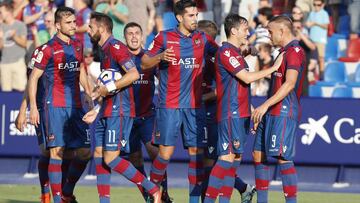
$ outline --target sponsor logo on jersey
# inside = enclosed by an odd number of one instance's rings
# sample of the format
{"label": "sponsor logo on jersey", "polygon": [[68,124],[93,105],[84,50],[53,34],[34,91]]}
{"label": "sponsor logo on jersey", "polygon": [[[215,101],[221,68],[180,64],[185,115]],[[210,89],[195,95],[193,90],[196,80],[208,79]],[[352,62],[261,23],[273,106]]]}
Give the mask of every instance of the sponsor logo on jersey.
{"label": "sponsor logo on jersey", "polygon": [[236,68],[240,66],[240,62],[233,56],[232,55],[229,59],[229,63],[234,67],[232,68]]}

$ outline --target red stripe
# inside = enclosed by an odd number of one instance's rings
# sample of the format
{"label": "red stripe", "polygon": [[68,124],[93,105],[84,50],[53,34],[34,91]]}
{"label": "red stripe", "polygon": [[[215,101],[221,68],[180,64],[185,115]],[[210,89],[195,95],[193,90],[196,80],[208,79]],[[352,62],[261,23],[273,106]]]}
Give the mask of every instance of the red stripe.
{"label": "red stripe", "polygon": [[[79,80],[80,76],[80,71],[78,71],[73,74],[75,74],[74,83],[74,87],[76,88],[74,92],[74,100],[76,107],[80,108],[82,107],[81,100]],[[80,69],[81,65],[79,64],[83,63],[84,65],[83,56],[83,48],[82,44],[79,43],[79,41],[72,41],[73,43],[72,48],[73,46],[73,51],[75,54],[76,59],[79,63],[78,66]],[[80,51],[75,50],[79,47],[81,47]],[[84,68],[85,70],[85,67]]]}
{"label": "red stripe", "polygon": [[54,197],[57,196],[62,196],[62,193],[61,184],[58,184],[50,183],[50,188],[51,186],[52,193]]}
{"label": "red stripe", "polygon": [[255,179],[256,189],[259,190],[268,190],[269,182],[269,180]]}
{"label": "red stripe", "polygon": [[222,194],[222,196],[230,198],[232,194],[233,190],[233,187],[227,186],[222,186],[222,188],[220,190],[220,194]]}
{"label": "red stripe", "polygon": [[284,175],[292,174],[296,174],[296,172],[295,167],[291,167],[291,168],[283,170],[281,170],[281,174]]}
{"label": "red stripe", "polygon": [[291,198],[292,197],[296,197],[297,195],[297,186],[283,186],[283,192],[284,190],[285,197]]}
{"label": "red stripe", "polygon": [[142,174],[138,171],[137,170],[135,174],[131,179],[131,181],[136,184],[138,185],[142,185],[141,184],[144,180],[145,178],[143,174]]}
{"label": "red stripe", "polygon": [[216,199],[219,193],[219,190],[218,189],[211,186],[208,186],[206,192],[206,197],[213,199]]}
{"label": "red stripe", "polygon": [[154,194],[159,191],[159,189],[155,184],[154,187],[147,192],[151,195],[155,195]]}
{"label": "red stripe", "polygon": [[61,169],[61,165],[59,165],[49,164],[48,169],[49,172],[61,172],[62,170]]}
{"label": "red stripe", "polygon": [[118,164],[114,169],[115,171],[121,174],[125,172],[128,168],[130,164],[130,163],[124,159],[121,159],[121,160]]}
{"label": "red stripe", "polygon": [[100,197],[109,197],[110,195],[110,185],[99,185],[98,183],[97,187],[98,191]]}
{"label": "red stripe", "polygon": [[203,161],[202,160],[200,161],[190,161],[189,164],[189,168],[195,169],[199,169],[203,168]]}
{"label": "red stripe", "polygon": [[100,164],[102,165],[96,165],[96,172],[97,176],[99,174],[110,174],[111,172],[110,168],[106,167],[104,167],[104,164]]}
{"label": "red stripe", "polygon": [[[203,37],[201,33],[200,33],[196,35],[196,38],[194,35],[192,42],[193,52],[193,56],[195,59],[195,64],[199,64],[199,68],[196,68],[192,69],[191,80],[191,86],[190,99],[191,107],[194,108],[198,108],[201,106],[202,92],[202,88],[203,76],[203,69],[204,55],[205,43]],[[201,49],[197,46],[199,46],[202,45]],[[197,44],[194,43],[197,42]]]}
{"label": "red stripe", "polygon": [[[65,74],[60,71],[59,66],[61,62],[63,67],[66,63],[66,59],[64,51],[58,53],[56,59],[55,57],[53,58],[54,64],[53,87],[52,91],[53,105],[57,107],[65,107],[66,105],[64,85],[64,78]],[[54,50],[64,50],[63,46],[56,40],[54,40],[53,49]]]}
{"label": "red stripe", "polygon": [[150,178],[152,182],[156,183],[160,183],[162,181],[163,177],[163,175],[158,174],[151,172],[150,173]]}
{"label": "red stripe", "polygon": [[[173,46],[171,45],[173,48],[176,60],[175,65],[173,65],[170,61],[167,71],[168,71],[167,75],[168,75],[167,81],[166,96],[166,107],[169,108],[178,108],[179,106],[179,101],[181,92],[180,88],[181,84],[181,67],[178,63],[180,58],[180,46]],[[167,36],[167,41],[179,41],[176,34],[170,34],[168,35]],[[170,48],[171,47],[167,47],[165,44],[166,48]]]}
{"label": "red stripe", "polygon": [[283,147],[284,137],[286,129],[286,121],[287,121],[285,117],[284,120],[284,125],[282,131],[282,138],[280,144],[279,156],[280,155],[284,154],[283,153]]}
{"label": "red stripe", "polygon": [[131,85],[129,88],[128,86],[128,90],[130,97],[129,96],[130,108],[130,117],[135,117],[136,115],[135,105],[134,96],[133,88]]}
{"label": "red stripe", "polygon": [[157,159],[156,158],[153,162],[153,166],[158,170],[163,170],[167,167],[167,163],[163,163],[161,162]]}
{"label": "red stripe", "polygon": [[216,177],[220,179],[223,179],[225,175],[225,171],[226,173],[225,169],[220,166],[216,164],[212,170],[210,176],[212,176]]}

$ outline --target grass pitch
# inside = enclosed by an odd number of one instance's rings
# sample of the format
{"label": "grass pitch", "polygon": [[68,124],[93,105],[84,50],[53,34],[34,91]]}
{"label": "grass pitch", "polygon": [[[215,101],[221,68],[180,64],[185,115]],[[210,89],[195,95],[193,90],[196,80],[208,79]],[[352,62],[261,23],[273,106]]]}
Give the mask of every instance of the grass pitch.
{"label": "grass pitch", "polygon": [[[0,203],[39,203],[39,196],[40,190],[37,185],[0,185]],[[298,197],[298,203],[360,203],[360,194],[334,193],[305,192],[299,192]],[[136,203],[144,202],[137,188],[112,187],[111,194],[111,201],[115,203],[125,202]],[[80,203],[99,203],[96,186],[77,186],[75,193]],[[183,188],[175,188],[170,190],[170,194],[174,199],[176,203],[188,203],[187,189]],[[283,196],[282,192],[270,191],[269,196],[269,203],[278,203],[285,202]],[[240,202],[240,195],[235,191],[234,191],[231,202],[237,203]],[[256,203],[256,196],[252,201]]]}

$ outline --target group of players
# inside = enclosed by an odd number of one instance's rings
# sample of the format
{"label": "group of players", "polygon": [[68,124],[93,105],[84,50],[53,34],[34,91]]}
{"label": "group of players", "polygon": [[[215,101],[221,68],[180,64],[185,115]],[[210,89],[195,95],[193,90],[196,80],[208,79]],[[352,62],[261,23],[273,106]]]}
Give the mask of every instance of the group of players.
{"label": "group of players", "polygon": [[[286,203],[296,202],[297,177],[293,162],[295,139],[295,131],[300,115],[299,99],[304,75],[304,53],[293,36],[291,20],[283,15],[272,19],[268,26],[273,45],[281,47],[279,55],[271,68],[256,72],[249,72],[245,57],[248,34],[248,20],[236,14],[229,14],[225,19],[224,24],[227,40],[220,48],[214,41],[217,31],[215,24],[210,21],[197,21],[198,12],[194,0],[179,0],[174,7],[174,12],[179,24],[177,28],[159,32],[149,50],[142,50],[142,29],[137,23],[128,23],[124,30],[127,46],[112,36],[112,20],[108,15],[95,12],[91,14],[88,33],[92,41],[101,47],[100,56],[102,70],[115,69],[121,73],[121,79],[101,84],[91,91],[83,58],[83,45],[73,38],[76,29],[75,12],[69,7],[59,7],[55,13],[56,35],[48,42],[35,49],[30,66],[28,86],[22,102],[16,124],[19,130],[23,130],[26,119],[26,110],[28,102],[30,107],[30,122],[35,125],[40,147],[42,151],[38,167],[43,202],[50,202],[50,187],[54,202],[75,202],[74,188],[91,157],[89,125],[96,120],[94,160],[96,164],[97,185],[100,203],[110,202],[110,183],[111,171],[118,172],[137,185],[146,201],[158,203],[172,201],[167,193],[167,180],[166,169],[174,150],[178,136],[182,135],[183,145],[188,151],[190,159],[188,172],[189,188],[189,202],[215,202],[219,195],[219,202],[229,202],[234,186],[242,195],[243,202],[250,202],[256,190],[258,203],[268,201],[269,169],[266,163],[268,156],[276,157],[280,167]],[[255,166],[256,189],[245,183],[236,175],[247,138],[251,131],[250,124],[252,119],[256,133],[253,155]],[[250,83],[271,74],[272,78],[271,90],[268,99],[256,109],[252,108],[250,100]],[[141,141],[145,145],[152,162],[149,181],[146,177],[141,150]],[[155,110],[153,102],[155,87],[154,76],[159,78],[158,103]],[[84,89],[84,100],[90,110],[85,114],[81,101],[79,82]],[[128,160],[119,153],[130,153]]]}

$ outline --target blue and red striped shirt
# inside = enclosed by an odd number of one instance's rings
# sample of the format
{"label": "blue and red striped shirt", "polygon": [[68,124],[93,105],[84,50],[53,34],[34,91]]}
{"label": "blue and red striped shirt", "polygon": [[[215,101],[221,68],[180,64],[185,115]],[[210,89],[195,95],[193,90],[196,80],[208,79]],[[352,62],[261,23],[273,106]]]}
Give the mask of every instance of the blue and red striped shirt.
{"label": "blue and red striped shirt", "polygon": [[[135,65],[131,58],[132,56],[127,47],[120,41],[111,36],[107,40],[101,47],[102,51],[100,55],[101,70],[112,69],[117,70],[123,75],[132,68],[135,68]],[[123,116],[130,117],[135,117],[135,109],[133,89],[131,85],[126,87],[122,88],[120,92],[114,95],[110,95],[104,98],[103,103],[100,114],[103,117]]]}
{"label": "blue and red striped shirt", "polygon": [[35,61],[35,67],[44,70],[45,78],[45,97],[44,97],[46,104],[55,107],[71,107],[80,108],[82,107],[81,100],[79,80],[80,70],[80,64],[83,63],[83,48],[81,43],[77,40],[72,39],[68,42],[63,41],[55,35],[52,39],[42,46],[41,50],[37,54]]}
{"label": "blue and red striped shirt", "polygon": [[242,81],[236,77],[236,74],[244,69],[248,70],[248,66],[241,54],[241,50],[236,47],[228,42],[224,42],[216,54],[215,62],[216,68],[216,79],[217,101],[217,121],[219,122],[226,119],[233,118],[241,118],[250,117],[250,85]]}
{"label": "blue and red striped shirt", "polygon": [[136,81],[133,82],[135,105],[136,117],[145,117],[152,116],[154,113],[154,105],[153,101],[155,88],[155,81],[156,69],[154,69],[142,70],[141,65],[141,58],[144,54],[144,53],[143,49],[139,54],[135,55],[132,56],[132,59],[135,63],[137,69],[140,75],[140,78]]}
{"label": "blue and red striped shirt", "polygon": [[300,119],[301,115],[300,97],[301,95],[303,83],[305,76],[305,68],[306,62],[305,53],[299,44],[299,41],[293,40],[283,48],[280,50],[281,52],[285,51],[284,58],[282,63],[278,70],[272,74],[269,98],[275,94],[286,81],[286,73],[288,69],[293,69],[298,71],[298,75],[296,84],[294,89],[281,101],[274,105],[270,107],[269,111],[271,115],[276,116],[283,116],[290,117],[294,119]]}
{"label": "blue and red striped shirt", "polygon": [[[84,25],[85,24],[89,24],[90,20],[90,17],[92,10],[87,7],[84,8],[76,12],[76,23],[77,27],[80,27]],[[89,35],[85,32],[81,33],[77,33],[75,34],[75,38],[79,40],[79,41],[83,43],[84,49],[92,49],[93,47]]]}
{"label": "blue and red striped shirt", "polygon": [[159,108],[201,108],[202,96],[203,68],[205,64],[205,58],[207,55],[214,56],[218,47],[214,40],[209,36],[203,32],[199,31],[194,31],[190,36],[186,36],[179,31],[177,27],[169,30],[160,32],[155,38],[153,43],[150,47],[146,55],[154,56],[169,48],[174,50],[176,60],[171,62],[161,61],[159,65]]}

